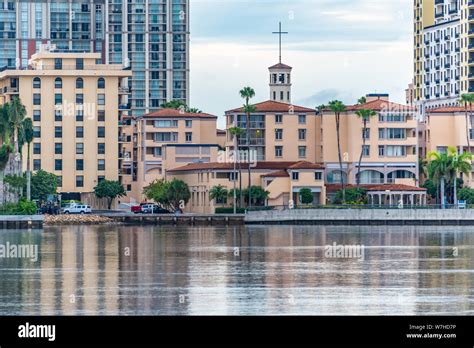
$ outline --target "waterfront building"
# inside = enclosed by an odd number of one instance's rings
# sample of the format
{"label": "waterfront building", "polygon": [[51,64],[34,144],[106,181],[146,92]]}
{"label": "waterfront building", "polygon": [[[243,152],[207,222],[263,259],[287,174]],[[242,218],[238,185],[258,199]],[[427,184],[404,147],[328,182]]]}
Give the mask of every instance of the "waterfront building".
{"label": "waterfront building", "polygon": [[[338,184],[343,176],[345,182],[349,184],[356,184],[356,177],[358,170],[358,163],[362,150],[362,159],[360,169],[360,184],[404,184],[412,186],[417,185],[418,165],[417,121],[412,107],[390,102],[388,94],[367,94],[365,104],[347,106],[346,111],[341,113],[340,132],[343,169],[341,173],[338,156],[338,147],[336,135],[336,125],[334,112],[327,109],[321,111],[318,120],[321,135],[316,147],[321,147],[321,158],[318,160],[326,166],[326,184]],[[376,115],[367,122],[367,129],[364,134],[362,119],[357,115],[357,110],[368,109],[376,111]],[[365,137],[365,145],[363,145],[363,137]]]}
{"label": "waterfront building", "polygon": [[139,116],[158,109],[164,102],[177,99],[189,104],[189,0],[179,0],[127,1],[121,0],[6,0],[0,2],[0,67],[11,69],[27,69],[29,60],[34,53],[38,52],[41,45],[49,44],[62,51],[89,52],[99,52],[98,62],[105,64],[116,64],[129,66],[134,73],[127,86],[133,90],[129,101],[133,116]]}
{"label": "waterfront building", "polygon": [[[41,169],[59,176],[59,192],[64,194],[64,200],[70,192],[76,198],[85,200],[101,180],[122,180],[118,167],[119,147],[119,122],[128,111],[120,107],[128,101],[128,87],[123,85],[131,75],[131,71],[118,64],[97,64],[100,53],[63,53],[45,51],[33,54],[27,69],[8,69],[0,72],[0,103],[9,102],[14,96],[18,97],[25,106],[28,117],[32,118],[34,127],[34,139],[31,145],[31,167],[34,172]],[[23,165],[25,170],[27,156],[23,156]],[[27,151],[26,144],[23,153]]]}
{"label": "waterfront building", "polygon": [[[260,161],[251,166],[251,179],[252,185],[261,187],[270,193],[265,205],[287,207],[292,200],[295,206],[301,203],[299,193],[302,188],[309,188],[313,194],[313,206],[326,204],[326,191],[324,181],[324,165],[304,161],[296,162],[288,162],[284,161],[274,162]],[[234,179],[237,189],[242,182],[242,189],[246,189],[248,185],[248,164],[241,164],[241,171],[234,171],[234,163],[212,163],[196,163],[172,169],[167,171],[168,178],[176,178],[184,181],[190,186],[191,198],[186,207],[185,212],[202,213],[214,213],[216,207],[227,207],[233,204],[233,196],[221,201],[211,200],[209,192],[213,187],[221,185],[230,192],[234,187]],[[240,172],[242,177],[238,178]]]}

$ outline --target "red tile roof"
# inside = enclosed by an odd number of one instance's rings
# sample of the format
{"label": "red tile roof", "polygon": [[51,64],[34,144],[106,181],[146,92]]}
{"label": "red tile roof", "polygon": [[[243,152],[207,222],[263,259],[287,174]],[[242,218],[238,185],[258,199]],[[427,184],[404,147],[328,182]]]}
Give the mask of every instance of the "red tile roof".
{"label": "red tile roof", "polygon": [[190,113],[179,110],[168,108],[166,108],[143,115],[144,118],[165,118],[169,117],[178,118],[217,118],[217,116],[205,113]]}
{"label": "red tile roof", "polygon": [[309,161],[301,161],[289,167],[289,169],[297,170],[298,169],[324,169],[324,167],[322,164],[307,162]]}
{"label": "red tile roof", "polygon": [[289,175],[287,171],[283,170],[279,171],[273,172],[263,175],[262,177],[272,178],[283,177],[289,177]]}
{"label": "red tile roof", "polygon": [[410,106],[391,102],[381,99],[377,99],[379,100],[374,100],[364,104],[359,104],[345,107],[347,111],[355,111],[363,109],[370,109],[376,111],[415,111],[415,108]]}
{"label": "red tile roof", "polygon": [[292,67],[282,63],[279,63],[274,65],[270,67],[268,68],[270,69],[292,69]]}
{"label": "red tile roof", "polygon": [[[432,109],[425,110],[428,112],[426,113],[448,113],[461,112],[465,112],[465,108],[464,107],[456,106],[452,106],[450,107],[443,107]],[[469,111],[469,108],[468,109]],[[474,112],[474,109],[473,110]]]}
{"label": "red tile roof", "polygon": [[[290,114],[292,112],[301,113],[299,112],[310,113],[315,113],[317,110],[299,106],[294,105],[273,101],[269,100],[257,104],[253,104],[256,108],[256,112],[273,112]],[[226,111],[226,113],[232,113],[243,112],[244,108],[242,107]]]}
{"label": "red tile roof", "polygon": [[[233,163],[194,163],[168,170],[172,172],[177,171],[184,171],[207,170],[231,170],[235,167]],[[278,171],[290,169],[296,165],[301,162],[272,162],[258,161],[254,167],[250,167],[254,170],[269,170]],[[314,168],[304,168],[305,169],[324,169],[324,166],[320,164],[313,164]],[[248,163],[242,163],[241,166],[242,169],[248,169]],[[304,165],[303,167],[308,167],[310,166],[309,162],[302,162],[303,163],[309,163]],[[297,168],[302,170],[303,168]]]}

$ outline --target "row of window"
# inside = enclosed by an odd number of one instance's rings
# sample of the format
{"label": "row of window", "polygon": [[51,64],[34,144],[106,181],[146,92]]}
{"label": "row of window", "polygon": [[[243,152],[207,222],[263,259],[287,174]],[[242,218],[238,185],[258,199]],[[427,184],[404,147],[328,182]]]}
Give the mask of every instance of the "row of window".
{"label": "row of window", "polygon": [[[62,126],[56,126],[54,130],[54,137],[57,138],[62,138],[63,135]],[[75,134],[76,134],[76,138],[83,138],[84,136],[84,127],[80,126],[77,126]],[[41,127],[39,126],[34,126],[33,129],[33,134],[35,138],[40,138],[41,136]],[[100,138],[105,138],[105,127],[101,126],[97,128],[97,137]]]}
{"label": "row of window", "polygon": [[[41,105],[41,94],[39,93],[34,93],[33,96],[33,105]],[[75,99],[75,103],[78,105],[82,105],[84,102],[84,94],[80,93],[81,94],[76,94]],[[97,104],[102,106],[105,105],[105,94],[97,94]],[[54,105],[61,105],[63,102],[63,98],[62,94],[55,94]]]}
{"label": "row of window", "polygon": [[[54,169],[57,171],[62,171],[63,169],[63,163],[62,159],[55,159],[54,162]],[[84,160],[82,159],[76,159],[76,171],[83,171],[84,169]],[[105,159],[98,159],[97,166],[97,170],[102,171],[106,170],[105,169]],[[35,169],[36,167],[34,162],[34,170],[38,170],[40,169]],[[40,161],[39,159],[35,159],[34,161]],[[39,166],[41,162],[36,162]]]}
{"label": "row of window", "polygon": [[[41,143],[33,143],[33,154],[38,155],[42,154],[41,153]],[[97,146],[97,154],[102,155],[106,154],[105,153],[105,143],[98,143]],[[84,154],[84,143],[76,143],[76,154]],[[55,143],[55,154],[62,154],[63,152],[63,148],[62,143]]]}
{"label": "row of window", "polygon": [[[33,77],[33,89],[37,89],[41,88],[41,80],[39,77],[35,77],[34,79]],[[54,82],[54,88],[59,89],[61,89],[63,86],[62,78],[58,77],[57,77]],[[100,89],[105,89],[105,79],[100,77],[97,81],[97,88]],[[79,89],[83,89],[84,87],[84,82],[82,78],[77,78],[76,81],[76,88]]]}
{"label": "row of window", "polygon": [[[105,122],[105,110],[97,110],[97,118],[98,122]],[[83,122],[84,120],[84,110],[76,110],[76,121],[79,122]],[[33,121],[38,122],[42,121],[41,120],[41,110],[33,110]],[[62,110],[58,109],[56,110],[55,111],[55,121],[60,122],[62,121]]]}
{"label": "row of window", "polygon": [[[305,146],[299,146],[298,149],[298,154],[299,158],[306,158],[307,151],[307,147]],[[283,157],[283,146],[275,146],[275,157]]]}
{"label": "row of window", "polygon": [[[158,121],[154,121],[153,124],[155,128],[177,128],[178,126],[178,120],[156,120]],[[191,128],[192,126],[192,120],[185,120],[185,127],[187,128]]]}
{"label": "row of window", "polygon": [[[178,140],[178,133],[174,132],[156,132],[158,133],[153,133],[154,141],[157,142],[177,142]],[[193,140],[192,132],[186,132],[185,135],[185,141],[188,142],[192,142]]]}
{"label": "row of window", "polygon": [[[305,140],[306,140],[307,130],[305,129],[298,129],[298,140],[302,141]],[[283,140],[283,129],[275,129],[275,140]]]}

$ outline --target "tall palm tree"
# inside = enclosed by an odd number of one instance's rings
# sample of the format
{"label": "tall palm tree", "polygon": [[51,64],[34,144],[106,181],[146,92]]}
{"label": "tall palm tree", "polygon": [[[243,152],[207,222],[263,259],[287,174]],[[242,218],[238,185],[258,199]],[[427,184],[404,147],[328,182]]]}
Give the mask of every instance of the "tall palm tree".
{"label": "tall palm tree", "polygon": [[440,187],[441,208],[445,210],[445,199],[446,201],[445,192],[445,182],[449,181],[451,168],[451,159],[448,153],[441,153],[434,151],[428,153],[428,160],[430,161],[428,165],[428,169],[429,177],[436,185]]}
{"label": "tall palm tree", "polygon": [[357,111],[356,110],[356,115],[362,120],[363,124],[363,131],[362,135],[363,141],[362,147],[359,158],[357,174],[356,175],[356,181],[357,187],[359,187],[361,178],[360,179],[361,165],[363,154],[364,149],[366,144],[366,140],[367,124],[371,117],[373,117],[377,115],[377,114],[374,110],[368,109],[362,109]]}
{"label": "tall palm tree", "polygon": [[[250,122],[251,116],[250,118],[251,113],[256,111],[255,107],[249,104],[250,99],[255,96],[255,92],[253,88],[247,86],[240,90],[239,94],[240,94],[241,98],[245,99],[244,111],[246,114],[246,127],[247,131],[246,133],[248,153],[248,187],[251,188],[251,177],[250,154]],[[251,203],[251,190],[249,190],[249,197],[248,202]]]}
{"label": "tall palm tree", "polygon": [[[13,136],[15,156],[19,155],[19,133],[21,129],[22,123],[26,115],[26,109],[24,105],[23,105],[18,97],[14,97],[10,103],[8,110],[8,116],[12,131],[13,131]],[[21,170],[21,162],[15,164],[14,174],[20,174]]]}
{"label": "tall palm tree", "polygon": [[324,104],[320,104],[322,105],[317,106],[316,109],[319,114],[321,114],[326,108],[327,110],[327,106]]}
{"label": "tall palm tree", "polygon": [[337,137],[338,155],[340,171],[341,179],[342,199],[342,203],[345,204],[345,186],[343,172],[342,157],[340,137],[340,117],[341,113],[345,111],[346,109],[345,105],[341,101],[337,100],[332,100],[334,101],[329,102],[329,107],[334,114],[335,114],[336,132]]}
{"label": "tall palm tree", "polygon": [[34,137],[33,134],[34,133],[33,128],[33,123],[31,118],[25,118],[22,123],[22,131],[24,143],[25,141],[27,145],[27,173],[26,171],[27,177],[27,200],[30,201],[31,199],[31,178],[30,159],[31,141],[32,143]]}
{"label": "tall palm tree", "polygon": [[474,101],[474,95],[472,94],[462,94],[461,97],[460,102],[463,106],[464,104],[465,112],[465,127],[466,131],[467,147],[469,153],[471,153],[470,138],[470,117],[468,116],[472,115],[472,105]]}
{"label": "tall palm tree", "polygon": [[216,201],[216,203],[223,200],[227,198],[229,192],[228,191],[225,187],[221,185],[217,185],[212,187],[209,192],[210,198]]}
{"label": "tall palm tree", "polygon": [[453,197],[454,204],[457,206],[458,201],[457,198],[457,176],[460,172],[468,176],[472,169],[472,154],[468,152],[464,152],[460,155],[453,146],[448,148],[448,153],[451,158],[450,162],[453,175],[454,196]]}
{"label": "tall palm tree", "polygon": [[239,163],[239,171],[240,193],[240,208],[242,205],[242,200],[241,173],[241,167],[240,162],[238,159],[239,149],[238,140],[242,135],[244,132],[242,128],[235,126],[229,129],[229,133],[233,136],[234,148],[233,164],[234,168],[233,193],[233,202],[234,214],[236,214],[236,192],[237,194],[236,187],[236,182],[235,178],[236,170],[236,165],[238,161]]}

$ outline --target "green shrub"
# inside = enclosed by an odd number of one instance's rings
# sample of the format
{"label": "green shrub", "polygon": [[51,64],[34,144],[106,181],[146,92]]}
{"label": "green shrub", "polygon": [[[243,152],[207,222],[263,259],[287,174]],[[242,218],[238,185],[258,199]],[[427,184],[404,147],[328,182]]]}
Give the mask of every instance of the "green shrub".
{"label": "green shrub", "polygon": [[24,198],[23,198],[17,203],[9,203],[5,204],[2,206],[0,206],[0,214],[3,215],[32,215],[36,214],[37,210],[37,206],[34,202],[28,201]]}

